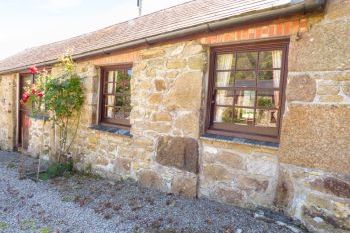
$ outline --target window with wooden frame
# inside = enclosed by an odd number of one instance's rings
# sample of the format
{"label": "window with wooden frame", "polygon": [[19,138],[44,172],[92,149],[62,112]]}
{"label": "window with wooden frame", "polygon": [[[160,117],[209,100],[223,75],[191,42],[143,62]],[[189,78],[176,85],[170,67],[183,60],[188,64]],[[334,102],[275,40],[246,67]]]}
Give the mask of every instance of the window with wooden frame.
{"label": "window with wooden frame", "polygon": [[100,114],[101,112],[100,119],[101,124],[111,125],[123,128],[130,128],[130,114],[131,110],[130,99],[131,98],[130,91],[130,81],[132,73],[132,64],[125,64],[113,66],[105,67],[101,69],[101,98],[100,107],[101,105]]}
{"label": "window with wooden frame", "polygon": [[279,41],[264,43],[259,43],[244,45],[238,45],[212,48],[211,52],[210,75],[208,102],[208,110],[206,127],[208,133],[218,134],[272,142],[278,142],[281,122],[281,115],[284,104],[284,92],[287,68],[287,64],[288,40]]}

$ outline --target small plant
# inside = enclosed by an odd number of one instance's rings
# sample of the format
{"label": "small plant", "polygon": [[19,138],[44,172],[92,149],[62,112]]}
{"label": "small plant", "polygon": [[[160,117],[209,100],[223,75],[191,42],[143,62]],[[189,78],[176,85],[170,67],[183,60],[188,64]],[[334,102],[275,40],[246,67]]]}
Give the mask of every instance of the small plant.
{"label": "small plant", "polygon": [[270,108],[274,107],[274,105],[272,101],[269,97],[260,97],[259,99],[258,97],[257,103],[259,107],[263,107]]}
{"label": "small plant", "polygon": [[63,56],[58,67],[63,71],[57,75],[51,75],[46,70],[40,71],[35,67],[29,67],[29,71],[35,78],[35,83],[28,87],[23,94],[21,100],[21,104],[32,104],[32,115],[37,115],[44,112],[49,118],[53,125],[53,128],[58,131],[57,161],[60,162],[62,156],[70,157],[70,148],[75,139],[80,121],[80,115],[84,100],[84,92],[82,86],[82,80],[79,75],[75,72],[75,66],[71,56]]}

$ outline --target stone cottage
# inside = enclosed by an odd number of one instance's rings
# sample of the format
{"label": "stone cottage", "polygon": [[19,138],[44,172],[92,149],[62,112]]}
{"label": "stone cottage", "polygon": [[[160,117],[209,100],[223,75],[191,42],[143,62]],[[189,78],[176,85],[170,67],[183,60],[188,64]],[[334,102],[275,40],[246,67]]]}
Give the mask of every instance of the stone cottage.
{"label": "stone cottage", "polygon": [[[35,81],[26,71],[30,65],[51,68],[52,73],[58,72],[54,66],[59,56],[70,49],[77,64],[78,73],[83,77],[86,96],[78,137],[73,150],[79,169],[90,165],[93,171],[111,179],[132,178],[149,187],[191,197],[204,197],[246,207],[261,206],[282,211],[304,223],[310,230],[328,232],[346,232],[350,230],[350,0],[251,0],[247,1],[227,0],[196,0],[70,39],[25,50],[0,62],[0,147],[3,151],[20,149],[34,155],[39,153],[42,145],[50,151],[54,142],[50,126],[41,132],[41,119],[32,119],[18,103],[25,81]],[[117,85],[121,77],[128,82],[124,85]],[[44,146],[39,139],[42,132],[45,137]]]}

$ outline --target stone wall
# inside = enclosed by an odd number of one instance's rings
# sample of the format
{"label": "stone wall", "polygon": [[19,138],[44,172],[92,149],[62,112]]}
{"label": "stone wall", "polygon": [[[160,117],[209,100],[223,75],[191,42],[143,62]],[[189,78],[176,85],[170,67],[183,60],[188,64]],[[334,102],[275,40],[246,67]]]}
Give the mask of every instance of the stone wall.
{"label": "stone wall", "polygon": [[278,150],[274,148],[241,144],[211,139],[201,138],[202,151],[200,178],[200,195],[205,196],[220,201],[231,203],[242,206],[261,206],[272,207],[275,196],[275,190],[277,185],[278,171],[279,167],[277,154]]}
{"label": "stone wall", "polygon": [[131,115],[131,132],[133,136],[134,156],[132,167],[137,179],[146,186],[155,187],[167,192],[182,193],[188,196],[196,196],[197,178],[197,170],[192,164],[191,169],[185,165],[188,158],[194,159],[194,165],[198,157],[197,138],[199,137],[202,108],[204,75],[207,63],[207,49],[195,41],[187,41],[178,43],[168,44],[143,50],[138,62],[134,64],[132,83],[131,100],[133,109]]}
{"label": "stone wall", "polygon": [[281,163],[279,171],[279,183],[277,191],[276,205],[283,209],[290,215],[300,220],[313,231],[326,232],[345,232],[350,230],[350,181],[349,177],[350,171],[350,97],[349,93],[350,77],[350,23],[350,0],[345,0],[328,1],[324,14],[309,16],[307,31],[291,37],[289,53],[289,71],[287,89],[287,108],[283,119],[279,157]]}
{"label": "stone wall", "polygon": [[17,110],[16,97],[17,89],[16,91],[17,74],[7,75],[0,76],[0,150],[12,150],[15,146],[16,141],[15,137],[16,127],[16,116]]}
{"label": "stone wall", "polygon": [[51,147],[50,140],[52,136],[52,126],[51,122],[45,121],[43,119],[37,118],[30,118],[29,133],[30,131],[29,138],[28,149],[27,153],[32,156],[37,157],[40,155],[40,158],[49,159],[49,156]]}

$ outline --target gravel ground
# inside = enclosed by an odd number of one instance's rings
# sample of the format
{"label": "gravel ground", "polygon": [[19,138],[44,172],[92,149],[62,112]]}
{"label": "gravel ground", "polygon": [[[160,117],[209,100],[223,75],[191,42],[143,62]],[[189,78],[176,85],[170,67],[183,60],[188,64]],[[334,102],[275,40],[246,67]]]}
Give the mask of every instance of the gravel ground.
{"label": "gravel ground", "polygon": [[249,210],[219,203],[205,199],[189,199],[163,193],[140,187],[132,181],[126,181],[114,183],[103,179],[78,175],[67,178],[58,178],[43,182],[35,182],[29,179],[23,180],[18,180],[18,173],[16,167],[18,160],[18,154],[14,153],[0,152],[0,232],[38,232],[42,233],[55,232],[91,232],[95,233],[102,232],[230,232],[244,233],[249,232],[274,232],[278,233],[297,232],[302,232],[298,225],[281,215],[272,212],[259,210]]}

